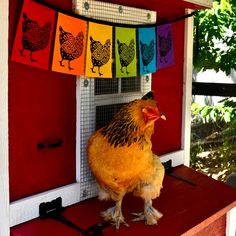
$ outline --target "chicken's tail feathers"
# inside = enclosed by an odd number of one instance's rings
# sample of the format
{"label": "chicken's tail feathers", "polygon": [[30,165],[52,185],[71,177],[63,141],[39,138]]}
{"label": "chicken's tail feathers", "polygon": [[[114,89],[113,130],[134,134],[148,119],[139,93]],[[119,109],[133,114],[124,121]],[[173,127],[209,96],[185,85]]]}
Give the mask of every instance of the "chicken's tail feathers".
{"label": "chicken's tail feathers", "polygon": [[82,31],[78,33],[76,37],[77,38],[83,39],[84,37],[84,33]]}
{"label": "chicken's tail feathers", "polygon": [[91,43],[95,41],[94,40],[91,35],[90,38]]}
{"label": "chicken's tail feathers", "polygon": [[117,41],[118,47],[121,43],[118,39]]}
{"label": "chicken's tail feathers", "polygon": [[105,43],[106,44],[110,45],[111,44],[111,40],[109,39],[107,39]]}
{"label": "chicken's tail feathers", "polygon": [[61,33],[65,32],[62,27],[63,26],[59,26],[59,30]]}
{"label": "chicken's tail feathers", "polygon": [[29,18],[27,16],[26,12],[24,12],[23,15],[24,20],[28,20]]}
{"label": "chicken's tail feathers", "polygon": [[50,31],[52,29],[51,24],[51,22],[46,22],[44,26],[42,28],[47,31]]}
{"label": "chicken's tail feathers", "polygon": [[149,99],[153,100],[154,98],[154,92],[152,91],[150,91],[144,95],[141,99],[144,100],[148,100]]}

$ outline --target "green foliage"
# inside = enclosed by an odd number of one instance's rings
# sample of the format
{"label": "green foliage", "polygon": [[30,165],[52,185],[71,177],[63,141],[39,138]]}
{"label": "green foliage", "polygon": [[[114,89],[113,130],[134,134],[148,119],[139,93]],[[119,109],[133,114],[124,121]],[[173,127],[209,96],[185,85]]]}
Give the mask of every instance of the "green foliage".
{"label": "green foliage", "polygon": [[236,102],[229,98],[226,98],[218,103],[216,106],[210,106],[206,105],[202,107],[200,107],[197,103],[193,103],[191,107],[192,116],[192,123],[197,123],[220,122],[227,123],[232,126],[235,127],[236,121]]}
{"label": "green foliage", "polygon": [[227,75],[230,74],[232,68],[236,69],[236,4],[236,0],[217,0],[213,2],[213,8],[211,9],[197,11],[195,16],[194,41],[194,56],[193,60],[194,68],[197,71],[212,69],[216,71],[223,70]]}

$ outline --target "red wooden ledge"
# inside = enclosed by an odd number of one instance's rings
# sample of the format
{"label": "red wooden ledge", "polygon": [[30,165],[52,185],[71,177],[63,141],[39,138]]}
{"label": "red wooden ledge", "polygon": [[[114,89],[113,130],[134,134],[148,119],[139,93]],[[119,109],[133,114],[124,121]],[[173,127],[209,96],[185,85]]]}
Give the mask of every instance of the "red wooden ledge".
{"label": "red wooden ledge", "polygon": [[[147,226],[142,222],[128,222],[132,219],[131,212],[142,212],[143,203],[141,199],[136,198],[131,195],[126,196],[123,202],[123,213],[130,227],[121,226],[119,232],[113,227],[109,227],[103,230],[104,236],[121,235],[119,236],[142,235],[178,236],[181,235],[225,235],[225,216],[228,211],[236,205],[236,190],[221,182],[212,179],[185,166],[179,166],[174,169],[174,173],[182,176],[197,184],[194,186],[166,175],[164,182],[164,186],[160,198],[154,201],[154,206],[164,214],[163,218],[159,222],[157,226]],[[81,234],[70,227],[50,219],[45,220],[35,219],[31,221],[11,228],[11,236],[77,236]],[[62,213],[69,219],[79,226],[85,229],[94,224],[100,222],[100,211],[112,206],[113,202],[100,202],[95,198],[78,203],[69,207]],[[222,232],[222,234],[217,234],[211,230],[214,229]]]}

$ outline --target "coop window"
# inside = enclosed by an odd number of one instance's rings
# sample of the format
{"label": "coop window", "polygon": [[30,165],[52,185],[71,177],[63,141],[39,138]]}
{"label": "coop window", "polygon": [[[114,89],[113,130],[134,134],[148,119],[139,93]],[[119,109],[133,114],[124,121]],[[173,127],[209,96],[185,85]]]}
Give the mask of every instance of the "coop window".
{"label": "coop window", "polygon": [[99,106],[96,107],[96,130],[104,126],[112,119],[114,115],[121,107],[124,103],[119,103],[121,104],[114,104]]}
{"label": "coop window", "polygon": [[121,91],[122,93],[133,92],[137,92],[141,91],[141,81],[140,77],[137,77],[133,78],[122,78],[121,81]]}
{"label": "coop window", "polygon": [[97,78],[99,79],[95,79],[95,95],[110,94],[114,94],[118,93],[118,78],[109,79],[101,78]]}

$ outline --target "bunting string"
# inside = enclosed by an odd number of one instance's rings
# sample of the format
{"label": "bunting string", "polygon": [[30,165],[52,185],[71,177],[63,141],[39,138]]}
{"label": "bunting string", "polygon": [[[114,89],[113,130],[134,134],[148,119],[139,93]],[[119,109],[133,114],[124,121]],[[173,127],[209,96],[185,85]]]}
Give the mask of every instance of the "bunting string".
{"label": "bunting string", "polygon": [[18,24],[11,56],[11,60],[17,62],[43,69],[49,69],[57,72],[84,76],[88,77],[107,78],[135,77],[138,75],[142,75],[155,72],[159,69],[170,66],[174,64],[174,43],[172,29],[172,23],[193,16],[194,12],[190,14],[182,16],[165,23],[159,24],[131,25],[107,22],[102,20],[98,20],[79,15],[56,8],[51,5],[40,0],[24,0]]}

